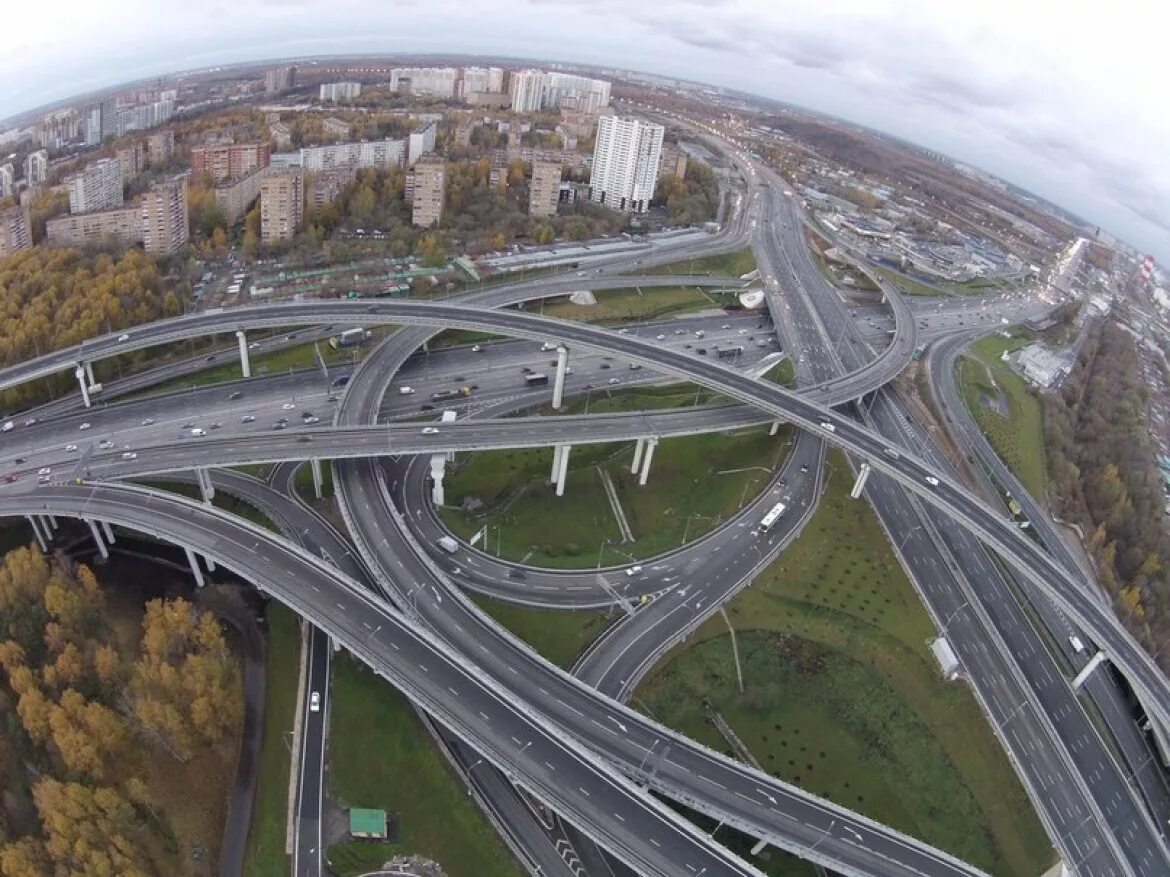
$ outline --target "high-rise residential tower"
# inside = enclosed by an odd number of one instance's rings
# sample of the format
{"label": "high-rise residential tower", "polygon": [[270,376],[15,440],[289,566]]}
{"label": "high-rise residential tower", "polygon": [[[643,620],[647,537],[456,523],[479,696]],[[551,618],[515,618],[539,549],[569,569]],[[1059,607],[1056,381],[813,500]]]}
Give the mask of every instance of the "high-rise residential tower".
{"label": "high-rise residential tower", "polygon": [[664,132],[663,126],[626,117],[603,116],[599,120],[590,181],[592,200],[621,211],[645,212],[655,191]]}

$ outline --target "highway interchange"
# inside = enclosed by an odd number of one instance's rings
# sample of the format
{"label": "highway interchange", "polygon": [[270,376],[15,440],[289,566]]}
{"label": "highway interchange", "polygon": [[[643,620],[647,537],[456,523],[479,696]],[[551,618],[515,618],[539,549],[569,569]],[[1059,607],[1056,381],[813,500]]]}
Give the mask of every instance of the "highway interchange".
{"label": "highway interchange", "polygon": [[[154,515],[142,515],[142,489],[96,484],[36,486],[30,477],[6,486],[0,508],[8,513],[82,514],[156,532],[208,554],[293,605],[403,688],[436,719],[598,843],[645,873],[681,873],[710,865],[710,873],[752,873],[750,866],[729,859],[611,771],[610,763],[665,794],[784,847],[801,851],[845,874],[974,873],[971,869],[863,820],[688,744],[614,704],[608,707],[584,686],[577,688],[471,609],[452,582],[453,569],[431,559],[385,497],[389,486],[406,509],[426,505],[417,489],[422,480],[402,470],[396,484],[369,455],[429,453],[447,450],[670,435],[781,418],[805,427],[787,465],[811,465],[809,479],[791,477],[786,493],[813,507],[824,440],[843,445],[926,502],[939,505],[976,532],[991,539],[1027,580],[1056,597],[1082,628],[1099,630],[1098,642],[1110,642],[1109,652],[1155,702],[1165,683],[1098,603],[1087,598],[1079,576],[1051,562],[1003,522],[1003,515],[975,500],[937,461],[922,460],[908,449],[916,446],[899,419],[891,410],[884,431],[907,441],[885,439],[826,405],[852,401],[871,393],[903,369],[921,325],[906,307],[893,340],[877,358],[859,359],[863,341],[821,316],[799,296],[787,296],[783,314],[769,301],[785,350],[807,349],[799,397],[762,384],[720,365],[653,339],[555,323],[527,314],[473,309],[466,304],[379,303],[372,305],[311,304],[238,309],[222,314],[201,314],[134,330],[128,343],[106,338],[0,373],[0,383],[8,387],[35,376],[71,369],[80,359],[173,341],[181,337],[262,326],[416,324],[431,327],[493,328],[501,334],[569,343],[575,364],[586,350],[613,356],[624,368],[637,361],[656,377],[674,376],[713,388],[749,407],[640,415],[590,416],[587,423],[569,417],[541,418],[541,423],[473,418],[443,427],[439,435],[423,436],[417,425],[372,427],[383,407],[383,395],[396,374],[430,333],[428,329],[402,329],[363,363],[338,401],[335,427],[296,427],[295,436],[273,435],[267,422],[251,433],[227,436],[229,415],[222,414],[225,438],[173,441],[133,438],[135,460],[122,460],[125,427],[119,430],[119,445],[88,460],[93,477],[121,477],[186,468],[268,460],[357,457],[336,465],[339,499],[371,582],[407,610],[404,618],[374,598],[360,597],[365,632],[348,611],[334,611],[362,590],[356,568],[343,575],[265,534],[265,539],[226,516],[184,501],[149,496]],[[677,586],[630,620],[650,619],[668,638],[627,637],[618,632],[637,624],[621,624],[577,668],[581,677],[600,691],[621,697],[659,652],[638,654],[633,641],[669,642],[750,579],[752,572],[796,533],[794,527],[757,544],[757,567],[709,576],[683,554],[672,562],[690,578],[717,584],[709,598],[692,597]],[[1063,850],[1093,873],[1164,873],[1165,848],[1154,834],[1134,861],[1128,861],[1110,829],[1084,849]],[[115,423],[163,419],[149,414],[133,421],[119,405],[49,421],[7,438],[6,444],[27,439],[30,447],[45,447],[41,427],[55,428],[54,441],[88,417],[94,430],[112,430]],[[584,281],[573,276],[479,293],[476,304],[496,307],[522,298],[582,288]],[[445,647],[476,657],[494,681],[489,687],[436,645],[433,655],[411,636],[415,623],[440,634]],[[505,716],[513,745],[499,731],[489,740],[473,735],[462,693],[483,703],[482,715]],[[252,539],[284,564],[290,577],[283,582],[228,550]],[[303,575],[311,587],[341,598],[330,604],[287,585]],[[446,689],[461,691],[455,710],[441,690],[436,697],[433,673],[455,682]],[[761,259],[778,286],[785,286],[779,251]],[[390,642],[415,648],[426,662],[407,667]],[[748,515],[736,525],[728,525],[708,547],[722,547],[722,539],[741,538]],[[638,587],[673,585],[666,563]],[[770,186],[765,217],[783,216],[784,203]],[[324,416],[329,390],[321,377],[311,404]],[[563,747],[553,729],[570,728],[581,747]],[[403,638],[383,643],[374,618]],[[581,782],[576,791],[565,787],[562,763]],[[672,740],[669,757],[647,759],[665,740]],[[497,569],[480,571],[480,582],[499,581]],[[507,681],[524,664],[524,687]],[[880,419],[886,403],[881,394],[870,414]],[[564,693],[563,710],[553,705],[551,692]],[[815,283],[806,276],[793,285],[808,291]],[[743,235],[748,210],[738,220],[738,232]],[[654,776],[639,775],[648,763],[654,766]],[[556,764],[557,780],[550,781],[548,765]],[[204,392],[224,398],[224,387]],[[536,764],[537,752],[554,760]],[[165,398],[133,405],[163,405]],[[788,812],[777,811],[781,794]],[[589,288],[598,288],[598,278],[589,278]],[[1128,830],[1140,832],[1140,818]],[[805,251],[789,244],[784,252]],[[527,715],[535,705],[539,720]],[[215,519],[197,523],[201,514]],[[1121,836],[1127,845],[1137,836]],[[544,696],[532,695],[533,684]]]}

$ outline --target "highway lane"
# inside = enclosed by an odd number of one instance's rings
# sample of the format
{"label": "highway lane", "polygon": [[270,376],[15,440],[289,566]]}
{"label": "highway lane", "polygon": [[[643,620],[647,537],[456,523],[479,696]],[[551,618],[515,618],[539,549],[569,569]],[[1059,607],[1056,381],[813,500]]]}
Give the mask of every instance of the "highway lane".
{"label": "highway lane", "polygon": [[398,612],[329,565],[253,524],[182,498],[140,488],[86,485],[43,489],[33,496],[0,499],[0,515],[40,514],[49,508],[62,515],[106,520],[193,548],[256,584],[320,626],[490,760],[597,840],[648,874],[674,875],[684,873],[759,874],[727,852],[707,844],[705,836],[581,749],[568,745],[551,725],[502,692],[459,655],[416,628]]}

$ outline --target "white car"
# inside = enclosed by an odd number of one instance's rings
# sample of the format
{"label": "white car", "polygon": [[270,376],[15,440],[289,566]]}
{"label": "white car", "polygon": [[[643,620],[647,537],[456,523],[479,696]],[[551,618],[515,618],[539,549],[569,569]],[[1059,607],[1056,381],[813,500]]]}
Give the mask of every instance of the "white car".
{"label": "white car", "polygon": [[84,422],[79,426],[79,430],[83,431],[87,430],[91,428],[91,424],[88,422]]}
{"label": "white car", "polygon": [[292,410],[296,407],[295,403],[291,402],[287,402],[281,406],[283,410]]}
{"label": "white car", "polygon": [[666,336],[663,334],[658,334],[655,339],[660,341],[665,340]]}
{"label": "white car", "polygon": [[440,431],[435,427],[425,427],[421,430],[423,435],[431,435],[436,434]]}
{"label": "white car", "polygon": [[130,340],[130,334],[121,334],[117,340],[120,343]]}
{"label": "white car", "polygon": [[632,577],[637,575],[641,573],[643,569],[641,565],[633,565],[624,572],[628,577]]}
{"label": "white car", "polygon": [[311,712],[320,712],[320,696],[319,692],[313,691],[310,697],[309,708]]}
{"label": "white car", "polygon": [[65,448],[65,452],[74,452],[78,449],[76,444],[67,444]]}
{"label": "white car", "polygon": [[483,348],[482,347],[482,346],[477,344],[472,346],[471,351],[476,353],[481,352]]}
{"label": "white car", "polygon": [[51,474],[51,467],[43,467],[38,470],[38,476],[47,476]]}
{"label": "white car", "polygon": [[608,384],[613,385],[618,384],[620,383],[620,379],[615,377],[608,380]]}
{"label": "white car", "polygon": [[939,486],[939,480],[935,477],[930,475],[926,475],[924,480],[929,484],[936,487]]}
{"label": "white car", "polygon": [[824,429],[832,433],[835,433],[836,429],[835,425],[831,423],[826,421],[820,422],[820,426]]}
{"label": "white car", "polygon": [[142,420],[141,423],[142,426],[149,426],[155,423],[154,419],[149,417]]}
{"label": "white car", "polygon": [[113,442],[108,439],[104,439],[99,442],[99,448],[105,450],[111,449],[113,446]]}
{"label": "white car", "polygon": [[197,427],[190,430],[190,435],[193,437],[202,437],[206,435],[206,430]]}
{"label": "white car", "polygon": [[241,423],[251,423],[255,421],[255,417],[251,414],[247,414],[241,417]]}
{"label": "white car", "polygon": [[900,455],[899,451],[893,448],[888,447],[883,449],[884,453],[888,456],[893,459],[899,459]]}
{"label": "white car", "polygon": [[136,452],[125,452],[121,455],[123,460],[135,460],[138,456]]}

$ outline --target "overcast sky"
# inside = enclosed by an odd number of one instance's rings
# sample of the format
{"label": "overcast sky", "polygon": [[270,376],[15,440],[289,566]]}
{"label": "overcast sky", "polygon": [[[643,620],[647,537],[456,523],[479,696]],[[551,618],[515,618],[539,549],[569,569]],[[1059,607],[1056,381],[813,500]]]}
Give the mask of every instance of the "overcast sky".
{"label": "overcast sky", "polygon": [[973,163],[1037,192],[1170,264],[1170,56],[1164,46],[1170,14],[1147,0],[1061,0],[982,0],[976,3],[914,0],[655,0],[647,4],[622,0],[390,0],[121,0],[117,3],[59,0],[46,8],[26,1],[6,10],[6,42],[0,57],[0,118],[79,92],[145,76],[221,63],[308,54],[379,52],[474,52],[612,65],[709,82],[774,97],[875,127]]}

